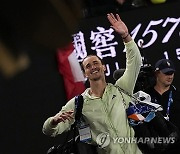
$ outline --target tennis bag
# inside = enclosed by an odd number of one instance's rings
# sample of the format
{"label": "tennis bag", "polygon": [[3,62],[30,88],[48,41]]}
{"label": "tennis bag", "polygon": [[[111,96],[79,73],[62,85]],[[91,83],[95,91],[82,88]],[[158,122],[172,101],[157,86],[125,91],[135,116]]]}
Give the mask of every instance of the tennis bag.
{"label": "tennis bag", "polygon": [[135,131],[135,137],[136,137],[139,148],[143,151],[148,151],[162,152],[170,148],[179,141],[179,138],[180,134],[179,130],[174,124],[169,121],[165,119],[161,112],[162,111],[162,107],[158,104],[150,102],[150,96],[144,92],[140,91],[139,93],[133,94],[136,96],[136,100],[132,100],[134,101],[129,104],[129,106],[126,111],[128,117],[129,123],[133,128]]}
{"label": "tennis bag", "polygon": [[68,132],[68,136],[66,138],[68,139],[71,134],[72,138],[67,141],[67,139],[63,144],[57,145],[54,146],[50,148],[47,152],[47,154],[97,154],[96,145],[89,144],[84,142],[81,142],[80,139],[77,128],[77,123],[80,122],[82,116],[82,112],[83,104],[84,100],[82,95],[79,95],[75,97],[75,109],[76,107],[75,121],[73,125],[71,127],[70,131]]}

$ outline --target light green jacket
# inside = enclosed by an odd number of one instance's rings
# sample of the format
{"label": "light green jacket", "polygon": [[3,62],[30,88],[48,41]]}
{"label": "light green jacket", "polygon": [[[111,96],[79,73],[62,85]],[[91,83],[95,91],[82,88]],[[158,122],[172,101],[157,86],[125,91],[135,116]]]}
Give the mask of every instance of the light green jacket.
{"label": "light green jacket", "polygon": [[[93,142],[96,142],[98,134],[104,133],[108,134],[108,139],[106,143],[103,139],[102,148],[98,148],[98,154],[140,154],[141,152],[138,147],[136,143],[128,143],[123,142],[122,137],[130,138],[134,138],[134,133],[133,129],[129,126],[127,117],[126,113],[126,109],[128,105],[131,100],[131,98],[125,94],[119,91],[116,85],[120,86],[123,89],[132,95],[140,68],[141,64],[141,56],[138,47],[133,40],[125,44],[126,48],[126,68],[125,72],[121,78],[116,81],[114,85],[109,83],[106,87],[103,96],[100,98],[88,95],[89,87],[83,92],[84,102],[82,113],[85,120],[90,126],[92,137]],[[49,117],[45,122],[43,126],[43,131],[46,135],[55,136],[69,130],[71,125],[74,121],[61,122],[57,126],[53,127],[50,123],[53,117]],[[64,106],[60,112],[68,111],[75,108],[74,97]],[[124,98],[125,104],[123,101]]]}

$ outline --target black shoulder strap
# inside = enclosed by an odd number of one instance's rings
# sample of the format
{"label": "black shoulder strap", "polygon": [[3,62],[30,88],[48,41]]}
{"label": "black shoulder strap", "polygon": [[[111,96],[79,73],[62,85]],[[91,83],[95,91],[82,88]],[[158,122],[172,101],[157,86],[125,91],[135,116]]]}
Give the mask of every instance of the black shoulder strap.
{"label": "black shoulder strap", "polygon": [[82,95],[79,95],[75,97],[75,107],[76,111],[75,116],[75,122],[76,124],[79,120],[80,122],[80,119],[82,115],[82,111],[84,100]]}
{"label": "black shoulder strap", "polygon": [[82,111],[84,100],[83,101],[83,96],[82,95],[79,95],[75,96],[75,111],[76,109],[75,116],[75,121],[73,125],[71,126],[71,130],[73,130],[73,141],[74,149],[77,149],[75,148],[76,136],[76,126],[78,122],[79,122],[82,115]]}
{"label": "black shoulder strap", "polygon": [[119,86],[117,85],[114,86],[117,88],[118,88],[119,92],[122,92],[132,98],[136,100],[137,101],[141,101],[137,99],[139,98],[137,98],[126,91]]}

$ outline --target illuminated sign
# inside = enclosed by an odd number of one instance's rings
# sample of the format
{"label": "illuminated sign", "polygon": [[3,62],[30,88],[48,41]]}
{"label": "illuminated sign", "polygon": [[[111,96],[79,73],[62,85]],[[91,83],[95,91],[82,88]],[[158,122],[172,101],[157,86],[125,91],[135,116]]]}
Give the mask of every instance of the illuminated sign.
{"label": "illuminated sign", "polygon": [[[126,24],[132,37],[135,41],[140,49],[142,56],[153,66],[158,59],[164,58],[171,59],[175,64],[177,70],[178,70],[180,57],[180,17],[178,13],[177,13],[180,8],[180,3],[170,3],[158,5],[150,6],[152,7],[140,8],[125,12],[119,13],[122,19]],[[100,17],[90,18],[82,20],[79,27],[79,31],[73,35],[73,41],[77,58],[80,63],[84,57],[90,54],[95,54],[102,58],[106,65],[107,71],[106,70],[107,81],[113,83],[114,81],[112,75],[115,70],[121,68],[125,68],[125,50],[121,38],[111,27],[105,15]],[[176,76],[179,76],[178,71]]]}

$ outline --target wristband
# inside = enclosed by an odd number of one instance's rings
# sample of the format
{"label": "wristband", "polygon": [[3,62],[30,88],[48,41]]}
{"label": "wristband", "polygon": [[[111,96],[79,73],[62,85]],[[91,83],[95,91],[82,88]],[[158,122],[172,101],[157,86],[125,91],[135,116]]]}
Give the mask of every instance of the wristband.
{"label": "wristband", "polygon": [[129,36],[129,32],[125,37],[122,37],[123,41],[125,39]]}

